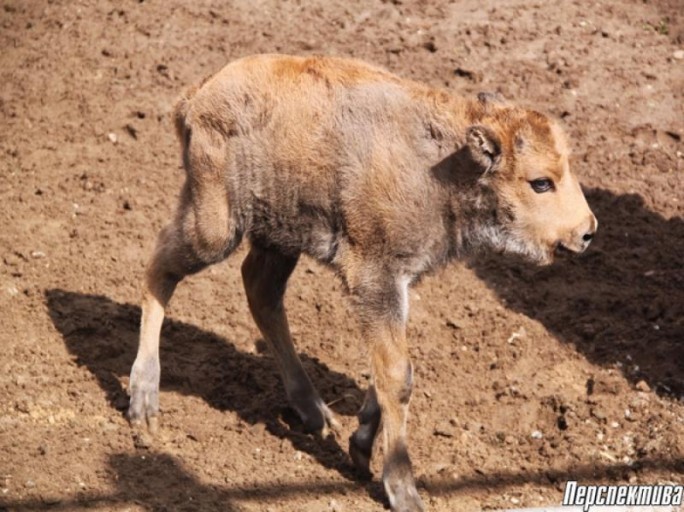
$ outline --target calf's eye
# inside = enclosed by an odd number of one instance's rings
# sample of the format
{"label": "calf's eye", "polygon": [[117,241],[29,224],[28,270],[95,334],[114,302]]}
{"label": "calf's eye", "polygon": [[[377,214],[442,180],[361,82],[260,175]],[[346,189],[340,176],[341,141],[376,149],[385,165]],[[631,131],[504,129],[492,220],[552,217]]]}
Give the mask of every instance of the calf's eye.
{"label": "calf's eye", "polygon": [[547,178],[539,178],[541,179],[536,179],[529,182],[533,190],[537,193],[542,193],[547,192],[554,189],[554,185],[552,180]]}

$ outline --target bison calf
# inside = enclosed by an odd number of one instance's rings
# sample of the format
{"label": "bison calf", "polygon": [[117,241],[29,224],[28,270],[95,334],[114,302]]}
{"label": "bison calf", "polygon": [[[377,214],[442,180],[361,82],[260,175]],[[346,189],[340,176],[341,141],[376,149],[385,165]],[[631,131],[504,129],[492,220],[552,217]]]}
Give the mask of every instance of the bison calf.
{"label": "bison calf", "polygon": [[350,441],[350,456],[360,469],[368,471],[374,439],[382,423],[384,454],[383,483],[393,510],[421,511],[406,444],[406,422],[413,381],[405,333],[408,311],[408,287],[421,275],[447,262],[483,249],[517,254],[540,264],[550,263],[557,248],[583,252],[591,240],[598,225],[569,166],[566,138],[557,122],[536,111],[520,108],[486,93],[470,100],[412,82],[358,61],[334,58],[305,58],[270,55],[237,60],[184,95],[175,108],[175,117],[187,177],[173,221],[162,231],[146,274],[139,351],[131,372],[130,420],[156,425],[160,373],[159,336],[165,308],[179,280],[229,256],[245,235],[252,246],[241,268],[251,314],[276,357],[289,401],[309,430],[325,432],[336,421],[309,380],[293,346],[283,302],[287,282],[302,252],[332,267],[347,287],[371,350],[372,383],[359,416],[360,425]]}

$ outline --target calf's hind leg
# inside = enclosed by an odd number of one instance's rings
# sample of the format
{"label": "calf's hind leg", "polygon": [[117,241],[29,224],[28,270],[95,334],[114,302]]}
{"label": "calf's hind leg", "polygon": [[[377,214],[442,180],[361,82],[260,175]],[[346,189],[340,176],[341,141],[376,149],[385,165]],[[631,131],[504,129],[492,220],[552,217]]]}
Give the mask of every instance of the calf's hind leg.
{"label": "calf's hind leg", "polygon": [[159,387],[160,375],[159,344],[160,332],[164,316],[164,310],[174,291],[177,284],[188,272],[182,262],[184,256],[177,227],[170,223],[159,235],[155,251],[146,271],[143,286],[142,313],[138,351],[130,376],[130,399],[128,417],[132,424],[140,424],[146,421],[151,431],[156,430],[159,405]]}
{"label": "calf's hind leg", "polygon": [[242,265],[242,274],[250,311],[262,335],[274,354],[282,377],[289,402],[299,415],[306,431],[319,433],[325,437],[329,427],[337,428],[337,423],[332,413],[322,400],[309,379],[296,352],[291,336],[283,301],[287,282],[296,265],[298,258],[284,255],[274,250],[253,246]]}
{"label": "calf's hind leg", "polygon": [[240,234],[231,216],[222,170],[224,155],[209,143],[207,131],[195,130],[193,137],[187,137],[184,146],[184,159],[188,178],[180,196],[180,201],[175,218],[159,235],[155,251],[147,269],[143,286],[142,316],[138,352],[130,376],[130,403],[127,415],[133,424],[147,421],[150,430],[156,430],[159,405],[159,384],[160,378],[159,339],[165,309],[179,281],[189,274],[197,272],[209,265],[225,259],[240,242]]}
{"label": "calf's hind leg", "polygon": [[358,414],[359,426],[355,433],[351,436],[349,444],[349,452],[354,464],[367,479],[371,476],[370,467],[370,462],[374,441],[380,425],[381,417],[381,412],[374,386],[370,385],[360,411]]}

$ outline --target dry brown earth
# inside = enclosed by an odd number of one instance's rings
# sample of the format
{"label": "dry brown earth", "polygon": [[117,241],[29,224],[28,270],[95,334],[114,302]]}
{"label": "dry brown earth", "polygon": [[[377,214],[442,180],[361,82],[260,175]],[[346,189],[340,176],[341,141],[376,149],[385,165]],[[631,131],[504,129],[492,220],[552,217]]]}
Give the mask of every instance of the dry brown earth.
{"label": "dry brown earth", "polygon": [[684,30],[681,0],[544,2],[539,0],[384,1],[191,1],[2,0],[0,12],[0,510],[373,511],[385,506],[380,484],[357,482],[344,452],[367,381],[366,353],[340,288],[329,271],[305,259],[292,278],[287,301],[294,333],[311,377],[342,420],[344,437],[323,443],[302,434],[287,408],[272,358],[263,351],[247,309],[238,271],[243,252],[181,285],[163,330],[162,431],[158,440],[134,435],[125,420],[127,374],[134,357],[139,317],[138,284],[156,233],[171,213],[183,176],[168,112],[183,87],[242,55],[264,52],[357,56],[406,76],[467,94],[489,89],[562,117],[572,138],[574,167],[602,226],[586,256],[539,270],[510,261],[480,260],[453,266],[425,280],[413,291],[410,333],[417,374],[410,433],[417,476],[430,510],[447,512],[558,503],[565,480],[684,484],[684,142]]}

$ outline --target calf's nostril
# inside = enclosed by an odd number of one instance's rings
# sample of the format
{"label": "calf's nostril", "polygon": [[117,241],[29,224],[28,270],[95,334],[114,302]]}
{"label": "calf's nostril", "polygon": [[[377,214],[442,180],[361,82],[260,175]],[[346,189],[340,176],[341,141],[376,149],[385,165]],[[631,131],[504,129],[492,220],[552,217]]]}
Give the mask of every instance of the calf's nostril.
{"label": "calf's nostril", "polygon": [[594,233],[587,233],[582,236],[583,241],[588,242],[592,240],[594,236]]}

